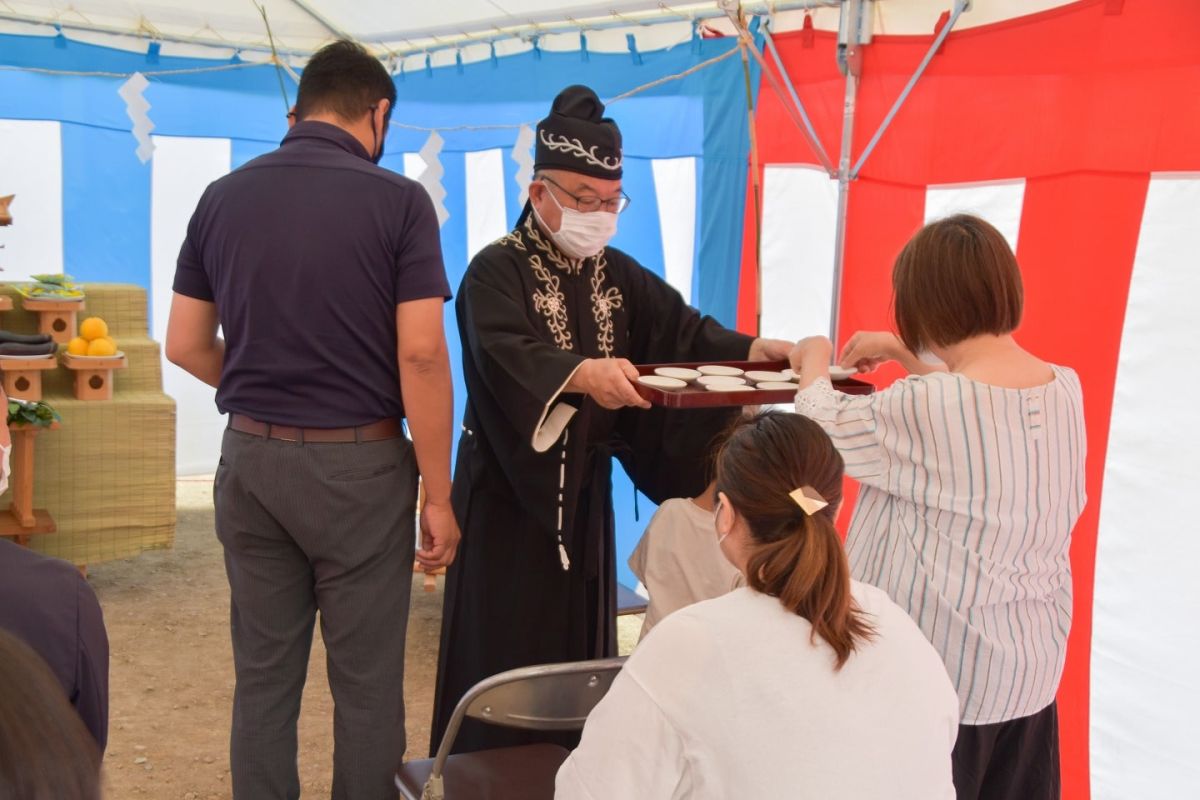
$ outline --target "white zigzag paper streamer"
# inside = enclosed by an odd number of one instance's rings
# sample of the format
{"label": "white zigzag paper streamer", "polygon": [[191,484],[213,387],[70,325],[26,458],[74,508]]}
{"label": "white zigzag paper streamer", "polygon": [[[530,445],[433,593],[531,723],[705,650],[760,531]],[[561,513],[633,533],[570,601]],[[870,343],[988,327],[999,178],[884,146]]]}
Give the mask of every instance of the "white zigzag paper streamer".
{"label": "white zigzag paper streamer", "polygon": [[440,227],[446,222],[450,215],[444,203],[446,192],[441,182],[444,172],[439,156],[445,140],[435,131],[430,133],[429,138],[417,153],[425,164],[425,168],[417,179],[418,183],[425,187],[433,203]]}
{"label": "white zigzag paper streamer", "polygon": [[136,154],[144,165],[151,159],[155,146],[149,134],[155,127],[148,115],[150,105],[143,94],[150,82],[139,72],[133,74],[118,90],[119,96],[125,101],[127,114],[133,124],[132,133],[138,144]]}
{"label": "white zigzag paper streamer", "polygon": [[524,206],[527,199],[529,182],[532,180],[534,160],[533,154],[534,132],[529,125],[525,124],[520,127],[512,154],[512,159],[518,167],[514,177],[518,185],[519,193],[519,205]]}

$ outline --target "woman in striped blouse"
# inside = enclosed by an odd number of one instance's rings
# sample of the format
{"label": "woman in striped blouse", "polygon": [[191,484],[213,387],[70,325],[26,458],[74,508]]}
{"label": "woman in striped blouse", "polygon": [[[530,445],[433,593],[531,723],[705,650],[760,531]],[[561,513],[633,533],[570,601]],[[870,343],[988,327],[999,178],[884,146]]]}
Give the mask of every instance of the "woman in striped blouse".
{"label": "woman in striped blouse", "polygon": [[[792,367],[802,375],[796,410],[820,423],[845,457],[846,472],[863,485],[846,542],[854,578],[881,588],[911,615],[940,654],[958,691],[962,724],[954,753],[954,777],[959,799],[988,798],[1059,798],[1058,736],[1055,697],[1062,672],[1072,609],[1069,536],[1085,502],[1085,437],[1080,381],[1072,369],[1045,363],[1019,346],[1012,336],[1021,319],[1023,292],[1017,260],[999,231],[981,219],[963,214],[926,225],[901,251],[893,271],[895,321],[900,334],[859,332],[842,351],[840,363],[867,372],[884,361],[896,360],[914,374],[871,396],[848,396],[833,390],[827,375],[833,347],[825,336],[802,340],[791,353]],[[936,367],[913,355],[927,350],[943,362]]]}

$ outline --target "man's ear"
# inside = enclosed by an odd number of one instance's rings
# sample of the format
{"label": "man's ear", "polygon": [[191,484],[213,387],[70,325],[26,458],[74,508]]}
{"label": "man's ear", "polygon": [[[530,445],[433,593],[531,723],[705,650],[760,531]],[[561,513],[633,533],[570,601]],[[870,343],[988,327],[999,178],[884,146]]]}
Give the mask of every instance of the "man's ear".
{"label": "man's ear", "polygon": [[391,101],[385,98],[377,103],[375,112],[378,116],[381,127],[386,127],[388,115],[392,108]]}
{"label": "man's ear", "polygon": [[537,203],[542,203],[545,199],[546,192],[549,191],[546,185],[540,180],[532,180],[529,185],[528,194],[531,201]]}

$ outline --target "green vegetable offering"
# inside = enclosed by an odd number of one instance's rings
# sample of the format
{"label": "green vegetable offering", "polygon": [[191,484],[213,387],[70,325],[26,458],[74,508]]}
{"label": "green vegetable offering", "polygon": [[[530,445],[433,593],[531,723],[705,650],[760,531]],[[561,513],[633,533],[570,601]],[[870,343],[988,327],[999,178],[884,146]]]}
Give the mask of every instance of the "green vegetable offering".
{"label": "green vegetable offering", "polygon": [[61,422],[61,416],[50,406],[44,402],[40,401],[33,402],[10,398],[8,404],[7,421],[9,425],[22,424],[40,427],[50,427],[56,422]]}

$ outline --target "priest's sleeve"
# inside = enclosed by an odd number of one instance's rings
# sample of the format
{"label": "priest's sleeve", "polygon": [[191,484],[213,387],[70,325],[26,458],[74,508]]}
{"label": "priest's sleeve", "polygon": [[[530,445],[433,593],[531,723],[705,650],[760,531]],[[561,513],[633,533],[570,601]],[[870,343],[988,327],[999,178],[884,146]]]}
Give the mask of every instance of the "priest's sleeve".
{"label": "priest's sleeve", "polygon": [[464,279],[458,298],[458,316],[463,345],[478,377],[497,407],[515,430],[519,443],[530,446],[539,453],[550,450],[578,409],[561,398],[564,389],[584,359],[580,356],[539,339],[527,312],[519,280],[507,285],[499,264],[483,269],[471,269]]}

